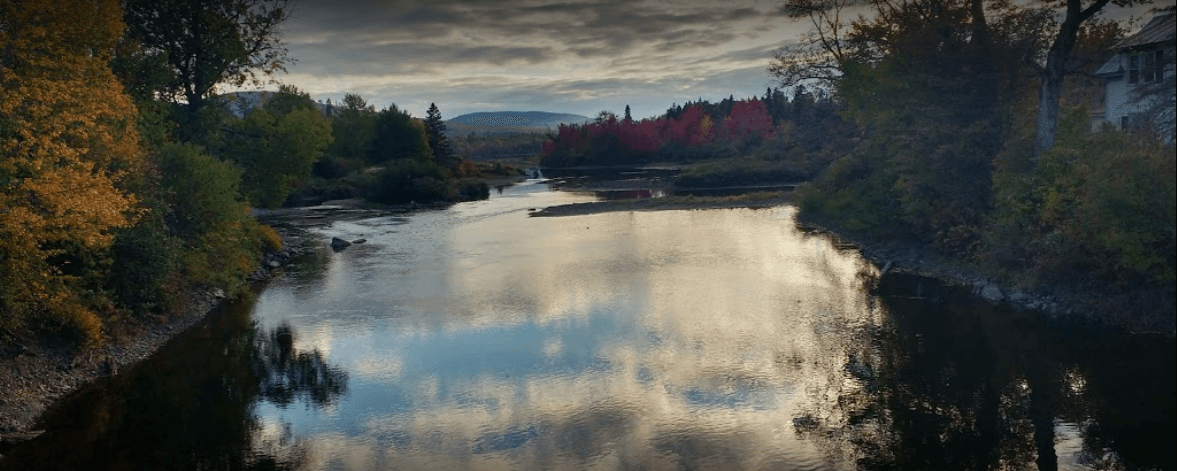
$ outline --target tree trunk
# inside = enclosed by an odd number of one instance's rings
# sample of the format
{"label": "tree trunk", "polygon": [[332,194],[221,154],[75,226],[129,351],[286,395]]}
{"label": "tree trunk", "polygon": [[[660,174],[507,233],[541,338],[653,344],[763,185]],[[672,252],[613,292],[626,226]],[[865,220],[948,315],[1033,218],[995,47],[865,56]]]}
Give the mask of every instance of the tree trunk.
{"label": "tree trunk", "polygon": [[1040,154],[1051,149],[1056,139],[1060,97],[1063,83],[1064,71],[1062,66],[1065,61],[1059,61],[1054,68],[1048,58],[1048,65],[1041,75],[1040,98],[1037,114],[1035,144],[1036,154]]}
{"label": "tree trunk", "polygon": [[1066,62],[1075,44],[1080,25],[1105,6],[1111,0],[1097,0],[1087,8],[1083,9],[1080,0],[1067,0],[1065,17],[1058,34],[1048,53],[1046,65],[1041,71],[1041,84],[1036,125],[1035,147],[1037,156],[1053,147],[1056,138],[1059,106],[1064,77],[1066,73]]}

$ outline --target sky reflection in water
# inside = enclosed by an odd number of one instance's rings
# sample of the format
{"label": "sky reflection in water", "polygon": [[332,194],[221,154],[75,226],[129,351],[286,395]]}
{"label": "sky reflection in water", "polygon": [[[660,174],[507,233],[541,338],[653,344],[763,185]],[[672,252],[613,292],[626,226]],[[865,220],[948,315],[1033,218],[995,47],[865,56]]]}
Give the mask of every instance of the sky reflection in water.
{"label": "sky reflection in water", "polygon": [[1037,317],[994,308],[965,291],[946,288],[930,279],[892,273],[881,278],[852,251],[837,251],[826,238],[796,232],[792,208],[618,213],[562,218],[527,218],[527,209],[587,199],[528,183],[485,201],[420,215],[337,224],[321,233],[370,242],[302,259],[251,299],[236,299],[141,363],[72,393],[39,419],[46,432],[0,461],[0,471],[99,469],[385,470],[642,469],[1076,470],[1175,469],[1177,353],[1172,338],[1048,323]]}
{"label": "sky reflection in water", "polygon": [[408,469],[560,469],[675,468],[686,465],[708,468],[853,468],[853,461],[802,439],[793,429],[794,418],[811,415],[828,424],[842,419],[828,403],[857,381],[843,369],[857,325],[874,321],[858,273],[870,269],[855,254],[836,251],[827,240],[802,235],[792,226],[793,209],[614,213],[564,218],[528,218],[526,209],[584,197],[542,191],[541,184],[510,189],[493,200],[411,218],[339,223],[323,233],[369,241],[303,264],[260,294],[253,315],[265,330],[288,322],[296,333],[296,349],[320,351],[328,362],[349,372],[348,393],[329,408],[258,406],[261,434],[290,434],[312,468],[373,469],[393,464]]}

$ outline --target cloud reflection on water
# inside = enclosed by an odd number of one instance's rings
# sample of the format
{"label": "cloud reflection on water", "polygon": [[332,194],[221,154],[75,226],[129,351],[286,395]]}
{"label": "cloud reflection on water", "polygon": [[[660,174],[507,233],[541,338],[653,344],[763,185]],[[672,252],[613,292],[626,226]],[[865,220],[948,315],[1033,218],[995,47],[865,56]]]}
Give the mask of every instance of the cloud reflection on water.
{"label": "cloud reflection on water", "polygon": [[[351,394],[340,402],[340,413],[362,432],[344,437],[336,433],[308,433],[299,438],[316,462],[310,468],[365,469],[391,462],[407,468],[452,469],[610,469],[636,467],[673,470],[681,465],[759,469],[770,465],[851,468],[854,464],[804,441],[793,431],[793,419],[806,413],[831,418],[827,393],[852,380],[843,370],[851,328],[873,319],[857,277],[866,267],[860,259],[795,231],[792,209],[612,213],[580,217],[533,219],[520,212],[503,213],[487,205],[489,216],[475,208],[457,214],[435,213],[418,216],[395,234],[370,236],[366,254],[346,250],[326,264],[321,287],[276,284],[260,297],[254,316],[263,323],[288,318],[302,330],[337,333],[332,345],[313,344],[351,371]],[[387,412],[349,407],[349,403],[379,404],[364,394],[387,394],[393,390],[412,406]],[[341,315],[322,307],[339,304],[356,309],[368,315]],[[295,430],[319,428],[295,423]]]}

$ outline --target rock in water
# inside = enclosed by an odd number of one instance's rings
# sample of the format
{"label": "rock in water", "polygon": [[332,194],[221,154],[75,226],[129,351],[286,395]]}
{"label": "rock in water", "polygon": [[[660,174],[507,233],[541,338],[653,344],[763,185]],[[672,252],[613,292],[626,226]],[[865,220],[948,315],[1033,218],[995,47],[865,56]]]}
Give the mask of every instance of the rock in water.
{"label": "rock in water", "polygon": [[994,304],[999,303],[1004,300],[1004,296],[1000,288],[997,284],[988,284],[981,289],[980,296],[987,301]]}
{"label": "rock in water", "polygon": [[346,240],[337,237],[333,237],[330,244],[332,248],[337,249],[341,249],[352,245],[352,243]]}

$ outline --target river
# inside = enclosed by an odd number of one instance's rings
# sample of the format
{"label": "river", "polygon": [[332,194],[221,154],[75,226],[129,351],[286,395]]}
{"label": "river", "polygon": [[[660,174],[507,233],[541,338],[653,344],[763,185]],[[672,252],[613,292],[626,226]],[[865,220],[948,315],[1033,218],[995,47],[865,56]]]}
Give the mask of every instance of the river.
{"label": "river", "polygon": [[1031,315],[992,308],[968,294],[913,275],[880,275],[852,249],[796,229],[794,208],[603,213],[576,217],[529,218],[531,209],[594,199],[591,195],[554,191],[534,180],[447,210],[336,223],[315,230],[324,242],[334,235],[368,242],[304,257],[250,296],[228,304],[141,364],[73,393],[41,419],[47,433],[0,463],[1,469],[594,470],[1174,469],[1174,341],[1171,337],[1125,334],[1044,323]]}

